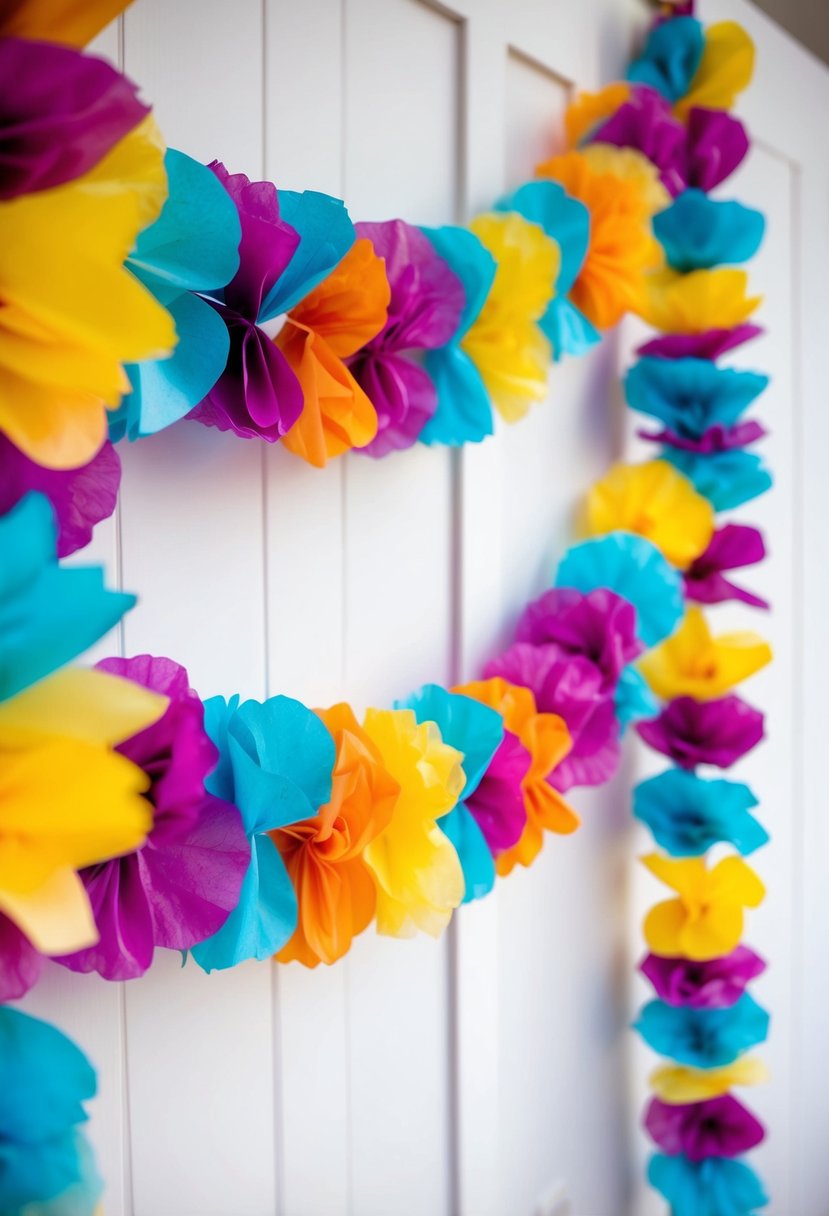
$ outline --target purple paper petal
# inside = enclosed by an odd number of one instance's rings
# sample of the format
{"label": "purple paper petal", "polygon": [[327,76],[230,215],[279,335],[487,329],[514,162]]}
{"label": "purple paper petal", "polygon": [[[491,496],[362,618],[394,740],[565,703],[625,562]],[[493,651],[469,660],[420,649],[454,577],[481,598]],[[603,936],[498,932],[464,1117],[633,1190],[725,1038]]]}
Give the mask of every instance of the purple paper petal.
{"label": "purple paper petal", "polygon": [[401,450],[412,446],[437,408],[437,394],[434,384],[426,371],[404,357],[389,353],[370,352],[358,357],[351,367],[352,374],[371,401],[377,413],[378,421],[377,436],[367,445],[357,450],[377,459],[394,450]]}
{"label": "purple paper petal", "polygon": [[636,729],[648,745],[671,758],[680,767],[689,771],[702,763],[727,768],[760,743],[764,735],[764,715],[735,695],[730,695],[719,699],[699,702],[690,697],[679,697],[669,702],[655,719],[637,722]]}
{"label": "purple paper petal", "polygon": [[746,990],[747,985],[766,969],[766,962],[747,946],[741,945],[727,955],[707,961],[695,961],[682,958],[659,957],[650,953],[638,968],[652,984],[659,998],[670,1005],[701,1009],[708,1009],[729,1007],[737,1002]]}
{"label": "purple paper petal", "polygon": [[85,885],[99,933],[99,941],[90,947],[55,960],[73,971],[87,973],[94,971],[110,981],[131,979],[143,975],[151,963],[155,944],[149,891],[145,888],[143,870],[139,860],[138,853],[80,871]]}
{"label": "purple paper petal", "polygon": [[45,960],[13,921],[0,913],[0,1004],[23,997],[37,982],[41,975]]}
{"label": "purple paper petal", "polygon": [[706,455],[745,447],[765,437],[767,433],[766,428],[757,421],[747,420],[728,427],[718,424],[708,428],[699,438],[685,437],[670,429],[665,429],[657,433],[653,433],[642,430],[637,432],[637,436],[647,441],[656,442],[680,449]]}
{"label": "purple paper petal", "polygon": [[659,169],[662,183],[672,196],[678,195],[686,187],[685,156],[686,134],[684,125],[674,117],[670,103],[656,90],[644,85],[632,86],[629,100],[621,106],[590,135],[591,141],[632,148],[640,152]]}
{"label": "purple paper petal", "polygon": [[597,589],[586,594],[573,589],[557,588],[547,591],[527,606],[516,627],[516,641],[539,645],[554,643],[565,653],[587,657],[603,674],[605,679],[604,691],[614,691],[622,669],[642,653],[644,646],[636,637],[636,612],[631,604],[608,589]]}
{"label": "purple paper petal", "polygon": [[721,572],[756,564],[766,557],[765,543],[759,530],[750,526],[729,524],[716,531],[707,548],[692,564],[684,575],[686,596],[690,599],[704,603],[715,603],[735,599],[750,605],[762,608],[769,608],[767,601],[729,582]]}
{"label": "purple paper petal", "polygon": [[645,1114],[645,1127],[656,1144],[665,1152],[671,1155],[683,1153],[692,1161],[700,1161],[710,1157],[737,1157],[763,1141],[765,1129],[752,1113],[729,1093],[700,1103],[673,1105],[653,1097]]}
{"label": "purple paper petal", "polygon": [[733,173],[748,152],[749,140],[743,124],[734,116],[723,111],[695,107],[690,110],[687,120],[687,141],[686,148],[688,185],[708,193]]}
{"label": "purple paper petal", "polygon": [[491,852],[495,855],[512,847],[517,843],[525,827],[527,818],[522,787],[522,782],[530,766],[531,760],[530,754],[515,735],[507,731],[478,786],[465,804],[478,825]]}
{"label": "purple paper petal", "polygon": [[103,60],[63,45],[13,38],[0,39],[0,79],[7,81],[0,104],[0,199],[6,200],[20,195],[55,187],[74,179],[92,169],[150,110],[138,99],[136,86]]}
{"label": "purple paper petal", "polygon": [[724,354],[765,332],[762,327],[749,323],[743,323],[731,329],[714,329],[695,334],[664,334],[654,338],[637,348],[636,355],[670,359],[693,357],[715,361]]}

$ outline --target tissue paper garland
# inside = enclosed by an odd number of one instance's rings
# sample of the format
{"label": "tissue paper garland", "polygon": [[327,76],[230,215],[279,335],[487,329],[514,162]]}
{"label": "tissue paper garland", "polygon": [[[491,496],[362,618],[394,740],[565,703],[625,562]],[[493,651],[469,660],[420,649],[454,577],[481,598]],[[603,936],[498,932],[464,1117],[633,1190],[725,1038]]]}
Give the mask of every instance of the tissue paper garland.
{"label": "tissue paper garland", "polygon": [[[157,726],[140,730],[167,702],[149,701],[134,716],[103,687],[67,670],[25,689],[84,644],[52,639],[0,706],[0,731],[15,749],[38,732],[123,751],[151,774],[153,815],[141,814],[148,841],[117,863],[102,859],[87,876],[102,942],[127,893],[106,880],[113,866],[144,865],[160,851],[160,883],[186,876],[189,856],[219,849],[194,939],[146,872],[142,916],[131,910],[122,924],[145,924],[138,974],[150,961],[153,944],[188,949],[207,969],[273,953],[310,964],[335,961],[375,915],[385,932],[440,931],[460,899],[477,898],[516,863],[530,864],[547,830],[570,832],[579,822],[557,790],[604,780],[616,767],[619,728],[638,718],[639,733],[682,766],[638,787],[635,811],[675,860],[645,859],[679,894],[647,920],[653,952],[643,966],[665,1005],[653,1001],[637,1027],[661,1051],[697,1032],[690,1011],[711,1009],[741,1050],[764,1037],[767,1017],[743,992],[763,962],[739,944],[743,909],[763,898],[760,880],[736,857],[707,870],[697,855],[716,840],[749,852],[765,841],[748,786],[696,776],[696,763],[730,764],[762,737],[762,716],[726,690],[770,659],[767,645],[751,634],[715,639],[693,605],[673,638],[683,600],[765,602],[727,581],[722,572],[761,560],[765,547],[756,529],[730,524],[715,532],[711,513],[768,489],[771,477],[743,447],[763,434],[759,424],[734,421],[767,380],[717,368],[713,360],[756,333],[745,273],[716,265],[747,260],[762,238],[762,216],[738,204],[710,202],[704,193],[730,173],[748,149],[743,126],[721,110],[750,79],[753,51],[742,30],[728,22],[707,31],[686,15],[659,20],[628,83],[576,101],[566,119],[572,150],[539,167],[546,180],[521,187],[471,228],[423,230],[435,256],[432,289],[406,279],[422,317],[391,322],[394,256],[382,275],[383,231],[395,231],[410,265],[422,235],[402,224],[363,226],[360,241],[336,200],[281,191],[211,166],[226,194],[209,190],[203,168],[171,149],[166,155],[169,201],[151,184],[157,142],[129,83],[74,52],[49,48],[68,72],[62,112],[33,91],[30,112],[48,123],[15,167],[20,212],[5,209],[9,239],[32,230],[59,204],[102,201],[105,177],[131,179],[141,221],[120,257],[147,293],[141,306],[154,349],[128,368],[129,346],[90,312],[66,337],[62,378],[25,385],[39,428],[6,410],[0,418],[8,498],[31,516],[31,489],[46,495],[59,519],[61,554],[81,546],[115,502],[118,464],[81,392],[94,381],[111,411],[127,383],[81,350],[97,326],[132,387],[110,419],[113,438],[152,432],[187,413],[241,433],[277,438],[316,465],[354,446],[376,455],[411,442],[476,443],[493,430],[487,392],[508,419],[544,394],[548,356],[583,353],[627,308],[674,332],[649,343],[627,386],[630,404],[663,422],[661,458],[637,469],[618,468],[590,497],[583,517],[589,539],[564,557],[554,590],[529,607],[510,650],[486,669],[490,679],[451,691],[429,686],[394,711],[370,711],[362,728],[346,705],[321,712],[314,729],[304,707],[285,698],[244,706],[215,699],[203,712],[180,667],[164,659],[111,660],[111,668],[173,695]],[[664,1153],[654,1157],[649,1176],[678,1210],[723,1213],[766,1201],[749,1167],[726,1159],[762,1139],[762,1127],[727,1094],[728,1085],[759,1079],[759,1069],[707,1058],[709,1083],[672,1047],[687,1076],[653,1081],[667,1112],[652,1103],[646,1124]],[[17,996],[35,979],[43,958],[24,934],[51,905],[7,891],[0,926],[0,987]],[[57,338],[62,312],[11,265],[11,296],[21,309],[20,336],[47,310]],[[415,771],[429,777],[431,811],[396,815]],[[118,929],[116,956],[95,947],[64,961],[108,971],[130,941]],[[36,2],[13,12],[9,34],[38,34]],[[652,648],[641,667],[656,692],[674,698],[659,715],[633,661],[644,644]],[[99,18],[96,9],[78,26],[69,6],[64,41],[80,43]],[[234,357],[257,397],[225,385]],[[24,360],[7,344],[7,382],[18,384]],[[358,384],[384,325],[391,341],[377,341],[368,396]],[[67,888],[46,882],[42,896],[66,910]],[[422,370],[393,352],[428,347]],[[175,321],[176,336],[150,310],[151,295]],[[275,756],[276,723],[297,745]],[[434,859],[418,874],[419,896],[406,872],[421,857]],[[36,48],[8,40],[2,53],[36,56]],[[119,729],[94,727],[113,708]],[[63,130],[61,149],[42,133]],[[376,445],[379,415],[389,436]],[[68,697],[81,721],[69,724]],[[210,914],[223,920],[211,938]],[[277,233],[284,253],[271,259]]]}

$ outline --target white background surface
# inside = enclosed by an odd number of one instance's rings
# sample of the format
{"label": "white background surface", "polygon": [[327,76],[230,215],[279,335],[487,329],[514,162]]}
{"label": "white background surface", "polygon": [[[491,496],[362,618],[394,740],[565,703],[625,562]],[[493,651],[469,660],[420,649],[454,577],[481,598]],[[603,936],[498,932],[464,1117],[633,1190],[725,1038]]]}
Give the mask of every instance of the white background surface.
{"label": "white background surface", "polygon": [[[444,941],[360,939],[344,963],[315,971],[255,964],[208,977],[163,951],[145,979],[121,986],[52,969],[24,1006],[59,1023],[91,1053],[101,1078],[91,1129],[108,1182],[107,1216],[549,1216],[539,1201],[561,1184],[575,1216],[661,1212],[661,1205],[640,1193],[639,1082],[651,1064],[625,1028],[630,1009],[647,993],[630,979],[641,945],[634,917],[659,891],[631,874],[643,842],[630,826],[627,786],[638,759],[631,755],[613,788],[573,798],[585,821],[576,837],[549,840],[533,871],[516,873],[484,904],[464,909]],[[276,450],[187,423],[127,451],[119,517],[99,529],[92,550],[142,602],[102,651],[155,652],[184,661],[201,695],[288,693],[311,703],[385,704],[423,681],[473,677],[508,634],[522,603],[545,586],[566,542],[577,497],[622,449],[627,429],[616,378],[627,357],[617,334],[589,359],[554,370],[549,400],[521,424],[462,454],[419,448],[379,463],[354,455],[319,472]],[[468,219],[555,149],[568,90],[603,84],[622,71],[647,12],[636,0],[263,0],[140,0],[98,43],[142,85],[172,146],[290,189],[320,188],[345,198],[354,219],[403,218],[429,224]],[[771,895],[749,924],[749,940],[775,963],[756,993],[773,1009],[772,1085],[749,1097],[774,1133],[757,1160],[772,1187],[774,1216],[824,1216],[829,1210],[829,1129],[823,1051],[826,935],[825,694],[829,663],[824,640],[827,417],[822,383],[827,257],[826,73],[739,0],[709,0],[701,15],[747,17],[761,50],[758,81],[743,107],[760,144],[732,191],[768,212],[772,230],[753,277],[768,297],[763,316],[772,331],[741,360],[775,375],[761,411],[775,433],[766,448],[779,482],[775,495],[741,514],[767,528],[774,558],[747,580],[772,594],[775,617],[741,622],[771,631],[778,662],[746,694],[769,711],[772,740],[743,767],[764,798],[761,811],[775,838],[758,863]]]}

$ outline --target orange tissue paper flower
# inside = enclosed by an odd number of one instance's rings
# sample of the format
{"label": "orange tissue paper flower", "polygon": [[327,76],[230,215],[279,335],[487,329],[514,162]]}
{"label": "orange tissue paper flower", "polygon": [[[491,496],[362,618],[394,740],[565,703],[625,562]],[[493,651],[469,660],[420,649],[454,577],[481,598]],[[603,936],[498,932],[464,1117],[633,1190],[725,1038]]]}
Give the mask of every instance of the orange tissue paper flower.
{"label": "orange tissue paper flower", "polygon": [[335,740],[337,750],[331,799],[315,817],[269,833],[280,852],[297,894],[298,922],[296,931],[276,957],[281,962],[296,960],[309,967],[333,963],[347,953],[353,938],[370,924],[376,909],[376,889],[373,876],[362,855],[366,846],[389,824],[401,788],[384,767],[379,752],[346,704],[339,704],[317,713]]}

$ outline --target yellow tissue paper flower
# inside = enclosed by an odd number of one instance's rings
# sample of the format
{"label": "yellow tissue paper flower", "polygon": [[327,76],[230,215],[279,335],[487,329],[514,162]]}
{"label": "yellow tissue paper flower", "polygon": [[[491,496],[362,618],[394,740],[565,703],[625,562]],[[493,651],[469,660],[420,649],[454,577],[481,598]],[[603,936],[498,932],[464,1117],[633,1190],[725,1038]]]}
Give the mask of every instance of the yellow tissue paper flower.
{"label": "yellow tissue paper flower", "polygon": [[688,92],[675,106],[676,115],[684,120],[692,107],[701,107],[713,110],[730,110],[734,105],[737,97],[749,84],[754,72],[755,50],[753,42],[744,28],[735,22],[726,21],[711,25],[706,29],[703,55]]}
{"label": "yellow tissue paper flower", "polygon": [[760,1058],[747,1056],[726,1066],[709,1069],[698,1069],[687,1066],[670,1064],[661,1066],[651,1073],[649,1083],[656,1095],[663,1101],[673,1105],[700,1102],[723,1095],[735,1087],[758,1084],[768,1080],[768,1070]]}
{"label": "yellow tissue paper flower", "polygon": [[630,98],[631,86],[626,82],[614,82],[595,93],[589,92],[579,92],[566,109],[564,120],[568,146],[574,147],[595,128],[613,115]]}
{"label": "yellow tissue paper flower", "polygon": [[127,8],[132,0],[5,0],[0,18],[0,36],[25,38],[59,43],[76,47],[85,46],[108,24]]}
{"label": "yellow tissue paper flower", "polygon": [[460,344],[476,365],[494,405],[506,422],[515,422],[526,414],[531,404],[546,397],[548,371],[552,355],[549,343],[537,324],[549,305],[560,264],[560,248],[541,228],[515,213],[489,213],[476,217],[469,227],[496,260],[497,270],[487,300],[478,316]]}
{"label": "yellow tissue paper flower", "polygon": [[461,903],[465,888],[463,873],[455,848],[435,822],[454,807],[465,783],[461,753],[444,743],[435,722],[417,723],[413,710],[368,710],[363,728],[379,751],[386,770],[400,786],[400,794],[388,826],[368,844],[363,855],[377,883],[377,928],[380,933],[399,937],[412,936],[418,928],[436,937],[446,928],[453,910]]}
{"label": "yellow tissue paper flower", "polygon": [[124,265],[139,232],[158,216],[166,196],[163,142],[152,117],[147,117],[123,139],[90,172],[63,185],[0,203],[0,429],[34,461],[52,468],[72,468],[91,460],[107,436],[105,406],[115,407],[130,385],[123,364],[166,356],[177,342],[172,316]]}
{"label": "yellow tissue paper flower", "polygon": [[743,907],[757,907],[764,899],[765,889],[757,874],[742,858],[735,856],[725,858],[709,870],[704,858],[673,859],[654,853],[640,859],[650,872],[677,892],[678,897],[658,904],[649,911],[644,921],[644,936],[652,953],[665,957],[681,957],[702,961],[730,953],[738,944],[743,932]]}
{"label": "yellow tissue paper flower", "polygon": [[621,529],[643,536],[661,550],[668,561],[683,570],[707,548],[715,528],[714,512],[710,502],[699,494],[687,478],[666,461],[654,460],[637,465],[617,464],[588,491],[581,522],[581,530],[585,536],[597,536]]}
{"label": "yellow tissue paper flower", "polygon": [[753,631],[742,631],[713,637],[703,611],[696,604],[688,608],[680,626],[674,634],[649,652],[640,660],[639,667],[653,691],[660,697],[667,700],[680,696],[690,696],[698,700],[716,699],[768,664],[773,656],[769,644]]}
{"label": "yellow tissue paper flower", "polygon": [[668,268],[655,271],[646,276],[644,293],[638,313],[647,323],[662,332],[692,334],[715,328],[732,328],[748,319],[762,301],[762,296],[748,297],[748,276],[746,271],[728,267],[720,267],[712,269],[700,269],[684,274]]}
{"label": "yellow tissue paper flower", "polygon": [[96,942],[97,934],[86,891],[75,870],[130,852],[142,844],[153,822],[150,804],[140,795],[150,785],[145,773],[110,747],[154,722],[166,708],[166,699],[130,682],[98,672],[68,669],[44,680],[0,705],[0,911],[12,919],[38,950],[51,954],[65,954]]}

